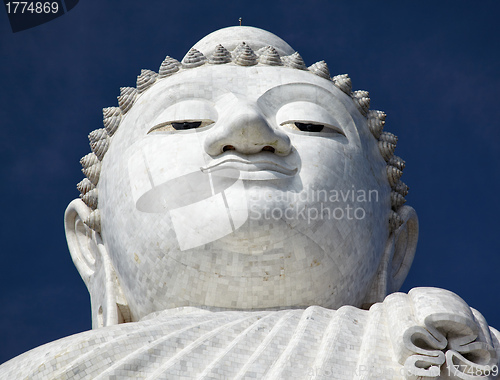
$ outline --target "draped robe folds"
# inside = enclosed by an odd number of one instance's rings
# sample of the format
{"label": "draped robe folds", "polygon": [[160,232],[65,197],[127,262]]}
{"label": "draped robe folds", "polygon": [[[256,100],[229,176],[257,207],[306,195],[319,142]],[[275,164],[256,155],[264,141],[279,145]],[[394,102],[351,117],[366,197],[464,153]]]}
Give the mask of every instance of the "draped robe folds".
{"label": "draped robe folds", "polygon": [[467,305],[460,297],[446,290],[431,288],[414,288],[408,294],[393,293],[367,311],[346,305],[334,311],[317,306],[298,309],[271,311],[213,311],[192,307],[184,307],[153,313],[138,322],[121,324],[80,333],[40,346],[9,361],[0,366],[0,379],[118,379],[122,378],[147,379],[424,379],[493,379],[497,377],[500,352],[500,332],[489,327],[481,314]]}

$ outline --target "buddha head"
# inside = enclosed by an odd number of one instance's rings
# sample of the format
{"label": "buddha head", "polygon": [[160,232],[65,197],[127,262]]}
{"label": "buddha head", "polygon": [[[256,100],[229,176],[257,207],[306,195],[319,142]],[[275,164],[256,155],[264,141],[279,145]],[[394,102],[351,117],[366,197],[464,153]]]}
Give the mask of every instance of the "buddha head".
{"label": "buddha head", "polygon": [[394,154],[397,138],[384,130],[385,113],[368,109],[370,100],[367,91],[353,91],[348,75],[332,76],[323,60],[307,67],[301,56],[279,37],[255,27],[229,27],[210,34],[198,42],[180,62],[167,56],[157,72],[142,69],[135,88],[122,88],[117,107],[104,108],[104,127],[89,133],[92,152],[81,159],[85,179],[77,185],[82,196],[69,204],[65,214],[66,234],[71,255],[91,294],[93,328],[139,319],[155,311],[190,306],[222,310],[249,310],[298,308],[316,305],[334,309],[344,305],[367,307],[400,288],[414,257],[418,234],[417,213],[404,203],[408,188],[400,179],[405,162]]}

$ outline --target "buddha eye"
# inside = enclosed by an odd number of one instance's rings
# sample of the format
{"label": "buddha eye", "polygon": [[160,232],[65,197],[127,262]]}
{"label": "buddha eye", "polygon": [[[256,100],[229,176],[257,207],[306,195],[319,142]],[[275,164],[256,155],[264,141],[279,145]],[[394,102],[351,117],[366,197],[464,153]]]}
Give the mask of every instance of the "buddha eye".
{"label": "buddha eye", "polygon": [[296,122],[294,124],[299,130],[307,132],[321,132],[324,128],[325,126],[321,124],[306,123]]}
{"label": "buddha eye", "polygon": [[193,122],[175,122],[171,123],[172,127],[176,130],[182,130],[198,128],[202,123],[201,121],[195,121]]}
{"label": "buddha eye", "polygon": [[339,128],[332,126],[324,124],[309,122],[289,121],[291,122],[287,122],[280,124],[287,127],[293,130],[306,132],[317,133],[328,133],[345,135]]}
{"label": "buddha eye", "polygon": [[148,131],[148,134],[154,132],[179,131],[200,128],[207,126],[215,122],[211,120],[183,120],[181,121],[176,121],[161,123],[154,126]]}

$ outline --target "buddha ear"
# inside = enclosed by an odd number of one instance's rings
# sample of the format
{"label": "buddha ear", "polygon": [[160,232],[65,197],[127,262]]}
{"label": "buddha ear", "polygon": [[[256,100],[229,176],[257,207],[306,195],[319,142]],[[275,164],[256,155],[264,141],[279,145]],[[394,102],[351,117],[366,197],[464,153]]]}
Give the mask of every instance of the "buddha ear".
{"label": "buddha ear", "polygon": [[392,258],[389,263],[390,265],[387,271],[388,279],[387,294],[393,293],[399,290],[407,276],[414,258],[417,246],[419,229],[418,218],[415,210],[409,206],[402,206],[397,213],[403,219],[403,224],[391,234],[393,238],[390,244],[393,248]]}
{"label": "buddha ear", "polygon": [[92,318],[92,329],[131,321],[130,312],[111,261],[99,233],[89,228],[84,222],[92,211],[81,199],[75,199],[68,206],[65,213],[65,226],[66,238],[72,259],[88,289],[91,298]]}
{"label": "buddha ear", "polygon": [[418,218],[415,210],[409,206],[403,206],[396,212],[403,221],[401,226],[389,234],[379,267],[374,279],[372,286],[363,303],[362,308],[369,308],[373,303],[383,301],[388,294],[398,291],[406,278],[414,258],[416,250],[418,238]]}

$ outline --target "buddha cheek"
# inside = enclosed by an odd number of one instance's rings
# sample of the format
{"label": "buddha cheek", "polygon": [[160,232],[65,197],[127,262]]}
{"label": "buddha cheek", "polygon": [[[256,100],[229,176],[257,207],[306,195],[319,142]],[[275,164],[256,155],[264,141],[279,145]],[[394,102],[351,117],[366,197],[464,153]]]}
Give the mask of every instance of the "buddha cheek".
{"label": "buddha cheek", "polygon": [[[360,153],[360,148],[350,144],[342,144],[335,140],[316,137],[308,139],[295,139],[294,146],[300,154],[301,168],[299,175],[302,191],[298,194],[299,208],[305,208],[304,217],[296,220],[293,227],[317,243],[326,254],[331,257],[336,264],[345,267],[345,263],[361,254],[363,246],[373,246],[372,236],[387,235],[386,226],[376,221],[386,220],[386,211],[391,207],[386,201],[389,197],[388,188],[380,186],[374,175],[373,165],[365,155]],[[373,256],[373,252],[379,252],[382,247],[375,247],[368,256]],[[350,258],[342,258],[347,251]],[[351,236],[362,236],[356,240]]]}
{"label": "buddha cheek", "polygon": [[171,210],[197,201],[196,197],[203,197],[203,190],[209,190],[209,178],[201,172],[199,168],[205,165],[205,161],[197,133],[183,133],[181,134],[158,134],[148,136],[132,146],[128,155],[129,159],[126,164],[134,203],[138,211],[145,213],[165,213]]}

